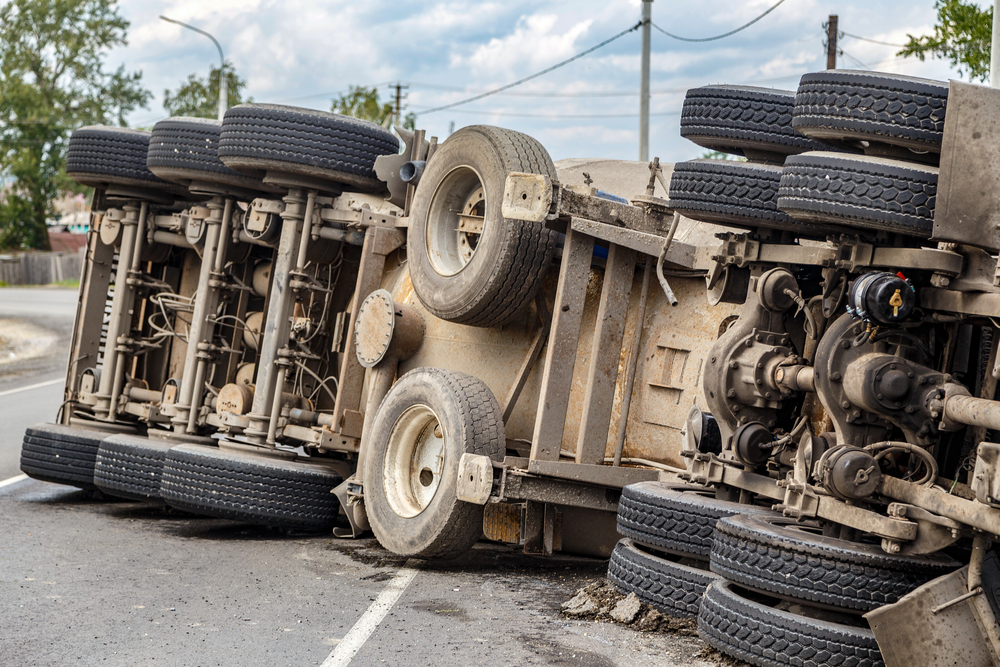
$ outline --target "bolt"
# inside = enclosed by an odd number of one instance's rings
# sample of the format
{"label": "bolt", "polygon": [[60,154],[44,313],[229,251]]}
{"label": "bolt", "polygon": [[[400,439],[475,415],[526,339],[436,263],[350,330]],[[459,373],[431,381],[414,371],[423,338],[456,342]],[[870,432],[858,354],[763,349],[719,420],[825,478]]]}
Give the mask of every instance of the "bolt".
{"label": "bolt", "polygon": [[758,379],[755,379],[755,384],[759,384],[758,385],[762,383],[762,380],[760,378],[756,378]]}
{"label": "bolt", "polygon": [[894,370],[896,369],[896,365],[895,364],[891,364],[890,366],[890,370]]}
{"label": "bolt", "polygon": [[845,401],[842,402],[842,408],[847,409],[848,409],[851,407],[850,402],[845,400]]}
{"label": "bolt", "polygon": [[732,405],[732,410],[735,414],[736,413],[740,412],[741,408],[741,406],[739,405],[734,405],[733,407]]}
{"label": "bolt", "polygon": [[733,398],[737,395],[735,389],[732,389],[728,390],[727,395],[729,398]]}
{"label": "bolt", "polygon": [[831,379],[835,381],[839,381],[841,378],[841,373],[839,372],[835,371],[831,373]]}
{"label": "bolt", "polygon": [[730,368],[735,370],[739,368],[739,362],[734,360],[730,364]]}
{"label": "bolt", "polygon": [[883,396],[880,392],[878,395],[877,393],[877,398],[878,400],[882,400]]}
{"label": "bolt", "polygon": [[762,364],[763,363],[759,362],[756,365],[757,370],[762,368]]}
{"label": "bolt", "polygon": [[851,345],[851,343],[852,342],[844,340],[846,341],[842,341],[841,345],[843,349],[850,349]]}
{"label": "bolt", "polygon": [[907,377],[912,379],[914,377],[914,373],[911,371],[907,373]]}
{"label": "bolt", "polygon": [[753,340],[751,339],[747,339],[746,344],[747,347],[752,347],[753,345]]}
{"label": "bolt", "polygon": [[908,414],[914,414],[917,410],[918,409],[914,406],[907,406],[904,411]]}
{"label": "bolt", "polygon": [[765,398],[771,399],[771,393],[772,392],[769,391],[765,392]]}
{"label": "bolt", "polygon": [[767,425],[769,428],[773,428],[776,424],[776,420],[772,419],[770,419],[769,421],[768,419]]}
{"label": "bolt", "polygon": [[854,418],[856,419],[860,418],[860,411],[856,410],[852,413]]}

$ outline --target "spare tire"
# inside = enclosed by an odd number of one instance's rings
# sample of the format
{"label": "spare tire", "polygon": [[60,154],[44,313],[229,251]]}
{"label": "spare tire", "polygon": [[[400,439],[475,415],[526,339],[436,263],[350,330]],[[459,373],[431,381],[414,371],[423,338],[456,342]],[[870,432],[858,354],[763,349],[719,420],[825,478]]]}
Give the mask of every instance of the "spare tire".
{"label": "spare tire", "polygon": [[194,180],[220,184],[255,190],[270,190],[259,180],[229,169],[219,158],[218,151],[222,122],[214,119],[174,117],[156,123],[152,129],[146,161],[147,169],[160,178],[187,186]]}
{"label": "spare tire", "polygon": [[710,488],[660,482],[642,482],[624,486],[619,502],[617,525],[620,534],[639,543],[657,550],[705,561],[709,560],[716,524],[719,519],[743,513],[774,515],[773,511],[766,508],[717,499]]}
{"label": "spare tire", "polygon": [[227,167],[256,178],[262,178],[268,170],[320,179],[364,190],[376,191],[384,189],[384,184],[375,176],[374,163],[378,156],[398,153],[399,143],[393,134],[375,123],[328,112],[273,104],[243,104],[227,110],[222,125],[217,155]]}
{"label": "spare tire", "polygon": [[343,481],[341,476],[326,466],[254,453],[231,451],[203,445],[179,445],[169,450],[165,459],[160,487],[160,496],[171,506],[189,512],[253,524],[289,529],[312,530],[329,530],[335,525],[340,505],[332,490]]}
{"label": "spare tire", "polygon": [[66,173],[78,183],[97,188],[105,188],[111,185],[134,187],[177,194],[185,194],[186,190],[177,185],[163,180],[152,173],[146,166],[151,132],[124,128],[104,126],[86,126],[74,131],[69,140],[66,157]]}
{"label": "spare tire", "polygon": [[792,129],[792,112],[797,95],[791,91],[736,85],[716,85],[694,88],[687,91],[681,114],[680,129],[681,136],[711,150],[772,162],[781,163],[785,155],[818,150],[829,150],[828,146],[799,134]]}
{"label": "spare tire", "polygon": [[556,179],[556,170],[548,153],[536,140],[519,132],[488,126],[469,126],[451,135],[437,150],[428,163],[413,198],[407,242],[407,252],[413,288],[424,307],[443,320],[489,328],[507,323],[537,294],[554,253],[557,234],[538,223],[503,218],[501,207],[506,179],[511,171],[539,174]]}
{"label": "spare tire", "polygon": [[783,230],[808,236],[823,236],[837,230],[829,225],[799,221],[777,208],[777,199],[783,168],[773,165],[731,161],[702,159],[676,163],[670,180],[669,199],[671,208],[690,219],[726,225],[735,225],[748,228],[763,227]]}
{"label": "spare tire", "polygon": [[818,152],[789,157],[784,166],[779,187],[777,205],[780,210],[804,223],[831,224],[868,230],[881,230],[928,238],[932,232],[938,172],[935,167],[875,157]]}
{"label": "spare tire", "polygon": [[104,432],[57,424],[42,423],[26,429],[20,457],[20,468],[26,474],[35,479],[74,486],[83,489],[94,489],[94,473],[96,457],[100,444],[109,434]]}
{"label": "spare tire", "polygon": [[863,620],[839,617],[829,620],[802,615],[781,609],[782,605],[778,600],[750,594],[732,583],[720,580],[712,583],[706,589],[699,612],[698,625],[699,634],[712,647],[730,656],[760,667],[823,667],[829,665],[860,667],[885,667],[874,635]]}
{"label": "spare tire", "polygon": [[960,564],[945,556],[904,556],[885,553],[878,544],[867,544],[825,537],[809,526],[784,517],[734,516],[718,521],[711,556],[712,571],[728,580],[758,591],[815,605],[865,612],[896,601],[925,582],[958,568]]}
{"label": "spare tire", "polygon": [[102,491],[114,496],[143,501],[159,498],[163,466],[166,454],[176,443],[130,435],[116,435],[103,440],[97,453],[94,475],[94,484]]}
{"label": "spare tire", "polygon": [[947,82],[879,72],[840,70],[829,70],[803,75],[796,94],[792,128],[811,138],[827,142],[877,142],[939,154],[943,134],[949,88]]}
{"label": "spare tire", "polygon": [[616,546],[610,559],[607,577],[614,586],[625,594],[634,593],[642,601],[660,612],[673,616],[692,618],[697,616],[701,599],[707,586],[719,577],[710,572],[651,553],[630,539],[622,539]]}

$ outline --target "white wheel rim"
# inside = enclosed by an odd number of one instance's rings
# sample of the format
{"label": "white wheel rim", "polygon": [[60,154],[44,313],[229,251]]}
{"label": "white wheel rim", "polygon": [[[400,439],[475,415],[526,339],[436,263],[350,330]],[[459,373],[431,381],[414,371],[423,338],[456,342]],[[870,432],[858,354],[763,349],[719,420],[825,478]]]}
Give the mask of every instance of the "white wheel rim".
{"label": "white wheel rim", "polygon": [[436,414],[427,405],[415,405],[406,409],[396,421],[390,433],[383,466],[383,485],[388,504],[396,514],[404,518],[412,518],[423,512],[433,500],[441,483],[445,462],[445,435]]}
{"label": "white wheel rim", "polygon": [[478,247],[486,226],[485,214],[487,203],[482,178],[472,167],[462,166],[454,169],[446,175],[438,187],[430,202],[425,235],[427,254],[432,267],[441,276],[450,276],[457,274],[470,263]]}

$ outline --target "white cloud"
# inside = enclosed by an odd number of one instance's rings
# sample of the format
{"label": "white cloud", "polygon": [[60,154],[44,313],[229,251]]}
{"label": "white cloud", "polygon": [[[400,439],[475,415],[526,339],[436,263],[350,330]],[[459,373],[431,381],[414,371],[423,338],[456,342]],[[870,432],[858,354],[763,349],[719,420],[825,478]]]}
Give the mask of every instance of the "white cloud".
{"label": "white cloud", "polygon": [[451,60],[452,67],[468,66],[474,75],[495,75],[499,73],[511,75],[524,65],[539,69],[570,57],[581,49],[576,45],[577,39],[586,34],[592,23],[589,19],[576,23],[564,32],[553,32],[559,17],[553,14],[535,14],[520,18],[510,34],[502,38],[493,38],[488,43],[481,45],[468,57],[454,56]]}
{"label": "white cloud", "polygon": [[[332,95],[354,85],[375,85],[397,80],[411,84],[406,102],[410,109],[425,109],[464,99],[537,72],[586,49],[637,23],[640,15],[640,0],[422,0],[120,0],[121,13],[132,22],[128,46],[114,50],[107,66],[143,70],[143,82],[156,96],[150,109],[134,112],[132,122],[148,124],[166,115],[162,108],[162,90],[176,88],[191,72],[203,76],[217,61],[216,49],[206,38],[157,19],[161,13],[214,33],[255,99],[328,109]],[[445,137],[452,121],[456,127],[487,122],[523,131],[541,140],[555,159],[584,156],[630,159],[636,156],[640,33],[635,31],[591,54],[515,89],[518,93],[574,93],[621,91],[634,94],[590,97],[496,95],[460,108],[420,117],[419,124],[434,136]],[[677,41],[652,30],[651,87],[654,91],[652,113],[672,113],[651,118],[651,153],[672,162],[699,156],[703,150],[678,137],[678,115],[685,89],[711,83],[750,83],[792,89],[801,74],[825,67],[823,24],[832,6],[817,0],[787,1],[752,27],[720,41],[696,43]],[[935,22],[933,3],[904,3],[897,0],[840,0],[835,4],[841,30],[895,44],[905,43],[907,34],[927,34]],[[763,12],[776,0],[669,2],[663,0],[653,3],[653,21],[665,30],[688,37],[705,37],[731,30]],[[888,71],[940,79],[958,76],[946,61],[897,60],[897,48],[844,38],[840,46],[861,62]],[[626,115],[619,118],[538,118],[553,115],[577,116],[590,114]],[[381,92],[385,100],[391,92],[383,85]],[[534,116],[500,116],[499,112]]]}

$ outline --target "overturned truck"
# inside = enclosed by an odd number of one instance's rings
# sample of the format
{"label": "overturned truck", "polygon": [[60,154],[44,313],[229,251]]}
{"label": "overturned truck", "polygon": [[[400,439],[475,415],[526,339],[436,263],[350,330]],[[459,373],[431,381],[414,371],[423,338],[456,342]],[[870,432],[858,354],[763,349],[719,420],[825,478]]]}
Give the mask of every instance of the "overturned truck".
{"label": "overturned truck", "polygon": [[996,90],[867,72],[831,71],[804,76],[797,92],[714,85],[688,91],[681,134],[706,148],[743,157],[669,164],[552,159],[538,142],[520,133],[488,126],[465,127],[440,144],[419,132],[394,135],[372,124],[323,112],[271,105],[230,108],[222,122],[173,117],[147,133],[106,127],[80,128],[71,138],[66,171],[94,189],[92,224],[63,402],[56,422],[27,430],[21,468],[32,477],[246,522],[354,536],[370,533],[393,553],[427,559],[457,558],[484,536],[541,555],[561,551],[610,557],[610,581],[665,613],[698,617],[700,632],[715,648],[755,664],[999,664],[1000,564],[991,540],[1000,534],[999,316],[1000,188]]}

